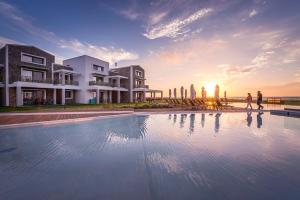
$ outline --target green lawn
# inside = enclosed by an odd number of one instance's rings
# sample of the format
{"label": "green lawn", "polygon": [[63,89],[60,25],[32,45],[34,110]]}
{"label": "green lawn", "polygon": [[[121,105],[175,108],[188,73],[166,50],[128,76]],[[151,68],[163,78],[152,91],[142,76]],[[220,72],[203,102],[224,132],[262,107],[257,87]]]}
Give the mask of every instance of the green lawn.
{"label": "green lawn", "polygon": [[148,103],[131,103],[111,104],[78,104],[58,105],[36,105],[32,106],[14,107],[0,107],[0,112],[25,112],[32,111],[36,112],[51,111],[60,111],[64,110],[65,111],[76,110],[80,111],[81,110],[96,110],[117,109],[123,109],[130,108],[134,109],[143,108],[163,108],[167,107],[167,104],[163,103],[150,103],[146,102]]}

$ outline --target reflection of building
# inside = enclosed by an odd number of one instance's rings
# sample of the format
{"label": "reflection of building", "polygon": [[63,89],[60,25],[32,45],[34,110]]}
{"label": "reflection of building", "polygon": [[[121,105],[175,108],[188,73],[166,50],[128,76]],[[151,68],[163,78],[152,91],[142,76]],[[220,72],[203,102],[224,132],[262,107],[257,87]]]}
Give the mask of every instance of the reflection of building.
{"label": "reflection of building", "polygon": [[145,70],[140,66],[132,66],[120,68],[110,69],[108,62],[85,55],[69,59],[63,61],[63,65],[55,64],[55,56],[41,49],[31,46],[6,44],[0,51],[0,105],[13,106],[19,106],[31,104],[55,104],[82,103],[84,104],[91,103],[95,104],[100,103],[115,103],[126,102],[145,101],[145,95],[148,91],[152,94],[156,92],[162,92],[157,90],[151,90],[145,83]]}
{"label": "reflection of building", "polygon": [[[129,139],[137,139],[145,137],[146,131],[146,122],[149,117],[150,116],[144,116],[143,114],[143,116],[125,117],[120,120],[116,121],[114,126],[110,126],[110,130],[109,130],[113,135],[124,138]],[[122,128],[123,129],[118,129],[118,128]],[[127,125],[130,124],[130,126]]]}

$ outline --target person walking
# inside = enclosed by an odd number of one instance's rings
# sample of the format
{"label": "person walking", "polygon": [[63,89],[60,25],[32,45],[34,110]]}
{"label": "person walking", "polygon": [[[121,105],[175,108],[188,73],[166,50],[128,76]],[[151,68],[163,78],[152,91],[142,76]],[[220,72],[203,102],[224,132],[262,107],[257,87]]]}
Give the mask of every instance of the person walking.
{"label": "person walking", "polygon": [[260,105],[262,104],[262,99],[263,97],[261,91],[258,91],[257,94],[257,100],[258,110],[264,109],[264,106]]}
{"label": "person walking", "polygon": [[246,99],[247,104],[246,108],[247,110],[249,106],[251,111],[252,109],[252,104],[251,106],[252,100],[252,98],[251,93],[248,93],[248,95]]}

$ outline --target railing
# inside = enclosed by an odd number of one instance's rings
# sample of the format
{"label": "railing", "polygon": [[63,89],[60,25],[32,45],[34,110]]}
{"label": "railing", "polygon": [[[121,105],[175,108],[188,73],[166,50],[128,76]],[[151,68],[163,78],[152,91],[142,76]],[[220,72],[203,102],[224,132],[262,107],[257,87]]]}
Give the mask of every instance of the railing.
{"label": "railing", "polygon": [[134,88],[144,88],[149,89],[149,85],[139,84],[138,85],[134,85]]}
{"label": "railing", "polygon": [[106,86],[113,87],[113,84],[108,82],[94,81],[89,81],[89,85],[95,85],[102,86]]}
{"label": "railing", "polygon": [[[65,85],[73,85],[78,86],[79,84],[79,82],[78,81],[70,80],[65,80]],[[54,79],[54,84],[63,84],[63,81],[60,79],[56,79],[55,81]]]}
{"label": "railing", "polygon": [[65,80],[65,85],[73,85],[78,86],[79,84],[79,82],[74,80]]}
{"label": "railing", "polygon": [[[103,86],[114,87],[118,87],[117,83],[104,82],[98,81],[89,81],[89,85],[94,85]],[[120,87],[126,88],[126,85],[124,84],[120,84]]]}
{"label": "railing", "polygon": [[19,81],[26,82],[42,83],[47,83],[51,84],[54,82],[50,79],[34,79],[33,77],[29,76],[21,76],[21,79],[20,77]]}

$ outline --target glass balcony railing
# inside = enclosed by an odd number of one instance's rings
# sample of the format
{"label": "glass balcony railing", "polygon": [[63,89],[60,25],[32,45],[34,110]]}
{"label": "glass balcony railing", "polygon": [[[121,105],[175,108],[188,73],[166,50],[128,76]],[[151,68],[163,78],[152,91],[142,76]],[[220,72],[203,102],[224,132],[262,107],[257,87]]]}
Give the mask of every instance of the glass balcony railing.
{"label": "glass balcony railing", "polygon": [[27,82],[42,83],[46,83],[51,84],[54,82],[50,79],[41,79],[35,78],[31,76],[21,76],[19,80],[18,81]]}

